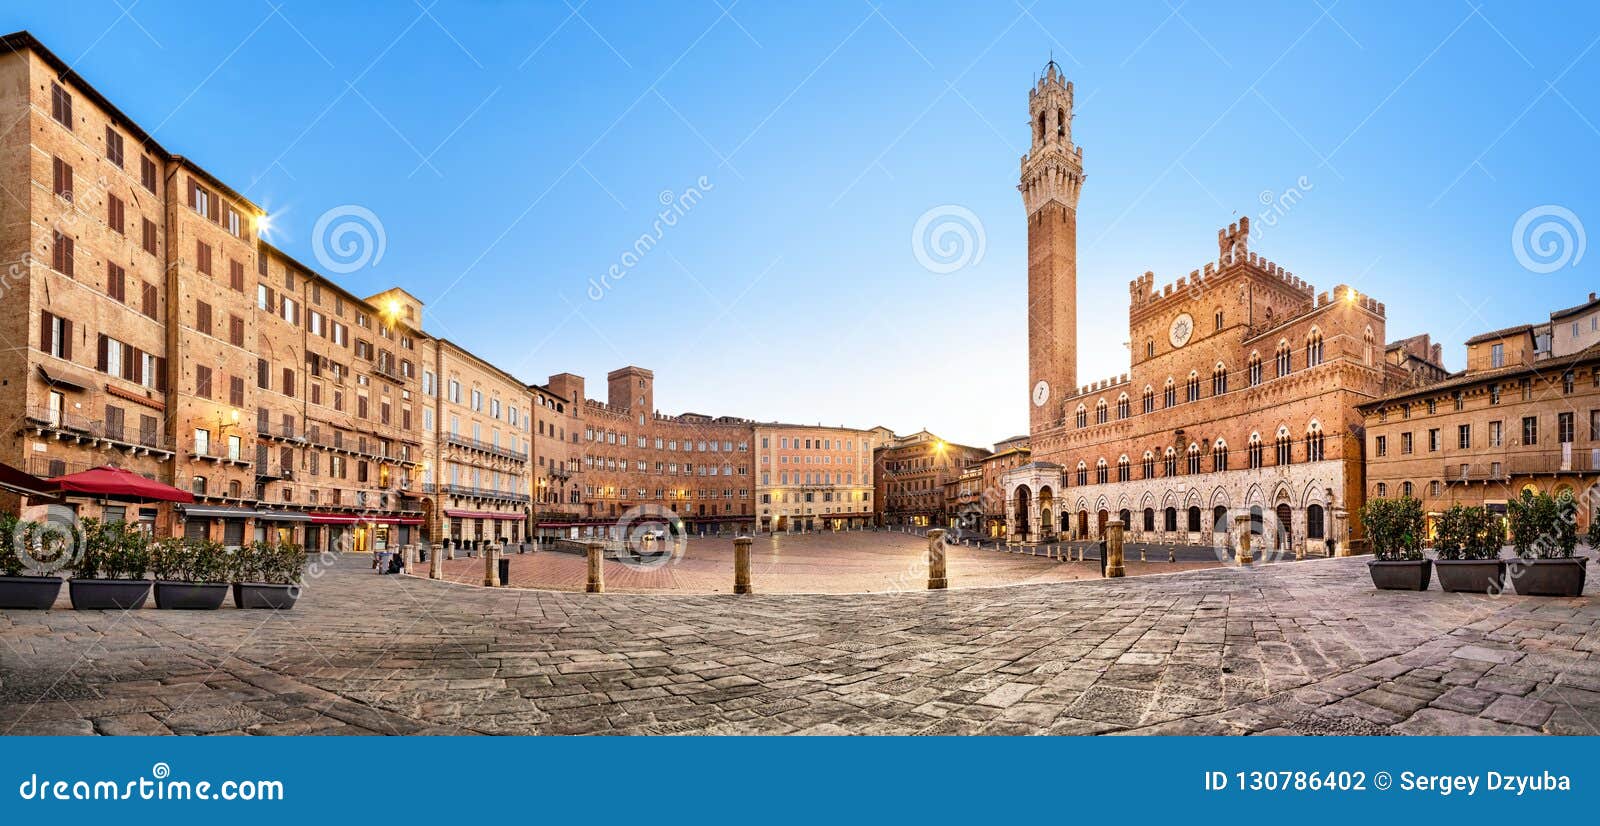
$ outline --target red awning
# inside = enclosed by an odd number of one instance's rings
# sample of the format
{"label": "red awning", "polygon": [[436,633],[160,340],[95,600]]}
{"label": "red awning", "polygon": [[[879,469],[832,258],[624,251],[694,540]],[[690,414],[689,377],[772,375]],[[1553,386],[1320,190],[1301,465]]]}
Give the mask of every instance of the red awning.
{"label": "red awning", "polygon": [[384,524],[417,525],[423,524],[423,520],[418,517],[405,517],[378,515],[362,515],[312,512],[309,517],[313,524]]}
{"label": "red awning", "polygon": [[314,512],[310,514],[312,523],[317,524],[355,524],[361,521],[361,518],[353,515],[344,514],[322,513]]}
{"label": "red awning", "polygon": [[188,492],[141,476],[125,469],[108,466],[100,466],[82,472],[56,478],[52,480],[65,493],[80,493],[105,498],[192,503],[195,497]]}
{"label": "red awning", "polygon": [[515,520],[520,521],[525,519],[525,515],[512,513],[458,510],[445,509],[444,515],[453,518],[469,518],[499,520]]}
{"label": "red awning", "polygon": [[375,517],[372,521],[385,524],[414,525],[419,525],[423,524],[423,519],[416,517]]}

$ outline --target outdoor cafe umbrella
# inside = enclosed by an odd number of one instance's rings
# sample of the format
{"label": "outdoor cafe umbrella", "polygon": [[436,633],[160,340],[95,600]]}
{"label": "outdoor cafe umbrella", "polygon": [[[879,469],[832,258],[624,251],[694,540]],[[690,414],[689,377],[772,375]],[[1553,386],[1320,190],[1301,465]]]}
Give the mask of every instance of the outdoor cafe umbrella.
{"label": "outdoor cafe umbrella", "polygon": [[59,492],[54,482],[39,478],[4,463],[0,463],[0,489],[28,496],[42,498],[52,498]]}
{"label": "outdoor cafe umbrella", "polygon": [[128,470],[107,465],[60,477],[51,480],[64,493],[84,494],[100,498],[140,501],[162,501],[192,503],[195,497],[188,492],[141,476]]}

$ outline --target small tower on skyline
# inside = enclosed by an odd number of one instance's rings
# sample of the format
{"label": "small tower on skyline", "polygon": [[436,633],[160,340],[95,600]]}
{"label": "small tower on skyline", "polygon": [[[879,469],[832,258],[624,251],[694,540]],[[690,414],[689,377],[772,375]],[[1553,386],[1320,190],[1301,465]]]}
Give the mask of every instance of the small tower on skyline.
{"label": "small tower on skyline", "polygon": [[1083,180],[1082,151],[1072,143],[1073,87],[1052,59],[1029,93],[1030,152],[1022,157],[1019,186],[1028,219],[1030,424],[1032,433],[1051,426],[1062,417],[1062,400],[1076,392],[1076,211]]}

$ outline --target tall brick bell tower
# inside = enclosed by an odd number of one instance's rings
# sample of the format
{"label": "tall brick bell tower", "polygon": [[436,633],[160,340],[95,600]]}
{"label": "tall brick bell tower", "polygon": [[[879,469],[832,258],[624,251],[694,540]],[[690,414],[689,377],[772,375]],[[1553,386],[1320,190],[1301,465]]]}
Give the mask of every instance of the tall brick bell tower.
{"label": "tall brick bell tower", "polygon": [[1020,186],[1028,220],[1030,416],[1030,431],[1036,433],[1057,423],[1063,416],[1062,400],[1076,392],[1076,210],[1083,181],[1082,150],[1072,143],[1073,88],[1052,60],[1044,75],[1028,93],[1032,140],[1030,152],[1021,159]]}

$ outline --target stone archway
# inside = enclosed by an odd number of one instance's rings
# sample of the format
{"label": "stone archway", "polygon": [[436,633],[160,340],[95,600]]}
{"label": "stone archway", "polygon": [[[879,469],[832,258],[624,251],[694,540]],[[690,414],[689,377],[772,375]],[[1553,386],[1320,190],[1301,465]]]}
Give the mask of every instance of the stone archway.
{"label": "stone archway", "polygon": [[1039,529],[1040,540],[1045,540],[1056,531],[1055,525],[1053,492],[1050,486],[1046,485],[1040,488],[1038,495]]}
{"label": "stone archway", "polygon": [[1012,539],[1026,541],[1031,532],[1030,514],[1031,510],[1031,490],[1025,485],[1019,485],[1014,492],[1012,504],[1013,526]]}

